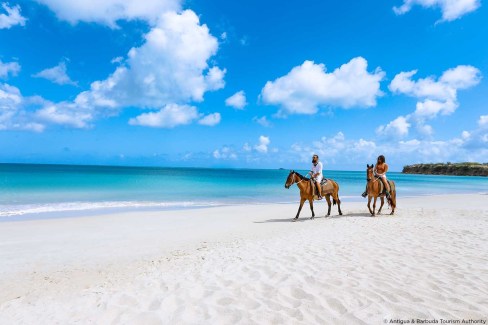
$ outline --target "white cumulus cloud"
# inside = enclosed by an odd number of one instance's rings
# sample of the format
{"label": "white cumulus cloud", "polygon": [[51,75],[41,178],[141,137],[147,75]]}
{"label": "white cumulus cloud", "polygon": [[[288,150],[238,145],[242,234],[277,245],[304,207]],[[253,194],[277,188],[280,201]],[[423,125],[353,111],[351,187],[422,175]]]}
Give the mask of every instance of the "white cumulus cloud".
{"label": "white cumulus cloud", "polygon": [[0,129],[6,129],[7,125],[10,121],[12,117],[17,111],[22,101],[22,97],[19,89],[15,87],[11,86],[7,84],[0,84]]}
{"label": "white cumulus cloud", "polygon": [[212,156],[216,159],[229,160],[235,160],[237,159],[237,155],[232,148],[228,147],[229,146],[225,146],[220,149],[217,149],[213,151]]}
{"label": "white cumulus cloud", "polygon": [[21,69],[21,65],[16,62],[5,62],[5,63],[0,60],[0,78],[7,78],[9,75],[16,76]]}
{"label": "white cumulus cloud", "polygon": [[472,66],[461,65],[454,68],[446,70],[437,81],[435,77],[420,78],[414,81],[412,78],[417,72],[417,70],[406,72],[402,72],[396,75],[390,84],[389,89],[396,94],[404,94],[418,99],[415,115],[430,118],[436,117],[438,114],[447,115],[451,114],[458,108],[457,94],[458,90],[466,89],[477,85],[481,79],[481,74],[479,70]]}
{"label": "white cumulus cloud", "polygon": [[254,117],[253,120],[254,121],[264,127],[270,127],[272,125],[270,121],[268,120],[266,116],[263,116],[259,118],[258,117]]}
{"label": "white cumulus cloud", "polygon": [[131,106],[153,108],[172,103],[185,103],[191,101],[202,101],[205,92],[222,88],[224,84],[223,78],[226,71],[215,67],[209,68],[207,61],[216,53],[218,46],[217,39],[210,34],[207,25],[200,25],[198,16],[192,10],[187,10],[179,14],[172,12],[165,13],[161,18],[157,26],[151,29],[145,37],[145,42],[140,48],[132,48],[129,52],[126,65],[120,66],[105,80],[92,83],[91,89],[80,94],[76,100],[80,104],[91,103],[97,106],[120,107]]}
{"label": "white cumulus cloud", "polygon": [[331,164],[336,163],[338,159],[341,166],[342,164],[353,161],[365,161],[373,158],[377,151],[377,144],[373,141],[360,138],[359,140],[350,140],[346,138],[343,132],[339,132],[332,136],[324,136],[311,144],[303,144],[295,143],[290,146],[290,154],[298,156],[300,161],[304,163],[309,163],[313,154],[319,155],[321,161],[325,164]]}
{"label": "white cumulus cloud", "polygon": [[420,115],[425,115],[450,114],[458,107],[457,94],[458,90],[467,89],[479,83],[481,79],[481,74],[479,70],[473,66],[461,65],[454,68],[446,70],[438,80],[434,77],[420,78],[414,81],[412,78],[417,72],[417,70],[406,72],[402,72],[396,75],[390,84],[389,89],[394,93],[399,94],[403,94],[427,101],[418,106]]}
{"label": "white cumulus cloud", "polygon": [[389,123],[385,126],[381,126],[377,128],[376,132],[380,135],[389,135],[398,136],[400,137],[408,135],[409,129],[411,125],[407,120],[407,118],[403,116],[399,116],[394,120]]}
{"label": "white cumulus cloud", "polygon": [[37,105],[40,99],[36,97],[27,98],[23,97],[19,89],[13,86],[6,84],[0,84],[0,130],[25,130],[37,132],[44,131],[45,126],[34,119],[26,109],[28,107]]}
{"label": "white cumulus cloud", "polygon": [[401,116],[396,119],[385,126],[380,126],[377,130],[377,134],[394,134],[398,136],[404,136],[408,135],[408,130],[411,124],[415,124],[419,132],[424,135],[432,135],[434,129],[429,125],[425,124],[426,120],[435,118],[440,115],[449,115],[455,112],[459,105],[457,95],[459,90],[468,89],[478,84],[481,79],[481,73],[476,67],[465,65],[461,65],[447,70],[438,78],[432,76],[415,80],[413,78],[418,70],[398,73],[391,82],[389,86],[390,91],[395,94],[403,94],[417,99],[416,108],[414,112],[405,116]]}
{"label": "white cumulus cloud", "polygon": [[243,109],[247,104],[246,99],[245,92],[241,90],[226,99],[225,102],[226,105],[237,109]]}
{"label": "white cumulus cloud", "polygon": [[480,117],[478,121],[478,125],[483,128],[486,127],[488,127],[488,115],[484,115],[480,116]]}
{"label": "white cumulus cloud", "polygon": [[66,63],[62,61],[58,65],[51,68],[48,68],[37,73],[33,75],[33,77],[46,79],[54,83],[61,85],[67,85],[65,84],[74,85],[78,85],[68,76],[67,71]]}
{"label": "white cumulus cloud", "polygon": [[480,0],[403,0],[403,4],[401,6],[393,8],[394,12],[398,15],[404,14],[410,11],[414,5],[419,5],[426,8],[437,7],[441,9],[442,13],[442,21],[452,21],[457,19],[461,17],[466,14],[474,11],[480,7]]}
{"label": "white cumulus cloud", "polygon": [[181,6],[181,1],[177,0],[105,0],[101,1],[97,0],[38,0],[36,1],[47,6],[54,12],[59,19],[67,21],[73,24],[79,22],[93,22],[107,25],[113,28],[117,27],[117,20],[133,20],[137,19],[146,21],[153,25],[158,20],[161,13],[169,11],[178,11]]}
{"label": "white cumulus cloud", "polygon": [[328,74],[324,64],[316,64],[311,61],[306,61],[301,65],[293,68],[288,74],[273,81],[268,81],[262,90],[261,95],[264,103],[268,104],[279,105],[281,109],[280,114],[284,115],[291,114],[315,114],[320,106],[329,106],[345,108],[358,107],[368,107],[375,106],[377,98],[382,95],[380,88],[380,82],[386,74],[379,69],[371,73],[367,71],[367,61],[361,57],[357,57]]}
{"label": "white cumulus cloud", "polygon": [[25,26],[26,18],[21,15],[21,10],[19,5],[11,6],[7,2],[1,3],[1,7],[5,12],[4,14],[0,8],[0,29],[8,29],[16,25]]}
{"label": "white cumulus cloud", "polygon": [[91,123],[95,117],[95,112],[94,112],[88,108],[82,108],[72,103],[68,102],[55,103],[47,102],[42,108],[36,111],[35,116],[45,122],[77,128],[87,128],[91,126]]}
{"label": "white cumulus cloud", "polygon": [[[125,58],[117,58],[112,62],[117,64],[116,70],[105,79],[93,82],[88,90],[81,92],[74,100],[55,103],[44,100],[38,103],[40,107],[28,114],[23,114],[34,121],[80,128],[90,127],[95,118],[119,114],[120,110],[129,107],[158,110],[142,114],[130,120],[130,124],[143,125],[155,127],[172,127],[190,123],[199,119],[202,125],[217,125],[221,118],[219,112],[203,116],[190,103],[203,101],[205,93],[223,88],[226,70],[208,62],[218,51],[218,40],[212,35],[205,24],[201,24],[198,16],[191,10],[181,11],[180,0],[150,0],[142,2],[134,0],[81,1],[69,0],[38,0],[55,12],[59,18],[73,23],[82,22],[94,22],[116,27],[117,20],[144,20],[149,24],[149,31],[144,37],[142,45],[131,48]],[[57,66],[40,72],[35,75],[62,84],[73,83],[66,72],[66,64],[62,62]],[[5,74],[14,74],[14,70],[10,66]]]}
{"label": "white cumulus cloud", "polygon": [[242,150],[245,152],[249,152],[252,151],[252,147],[248,144],[250,143],[245,143],[243,146]]}
{"label": "white cumulus cloud", "polygon": [[209,126],[214,126],[220,123],[221,119],[221,117],[220,113],[216,112],[216,113],[209,114],[205,116],[198,121],[199,124]]}
{"label": "white cumulus cloud", "polygon": [[112,64],[121,64],[119,63],[123,62],[124,58],[121,56],[116,56],[118,57],[114,57],[111,61]]}
{"label": "white cumulus cloud", "polygon": [[[64,102],[58,103],[42,112],[45,118],[52,114],[54,120],[58,122],[70,120],[62,118],[57,118],[53,116],[73,116],[73,111],[81,111],[84,118],[84,125],[98,116],[111,115],[117,114],[120,110],[126,107],[133,107],[155,109],[165,107],[160,112],[143,114],[131,120],[131,124],[154,126],[160,126],[156,121],[160,115],[165,116],[167,107],[173,105],[184,107],[187,103],[203,101],[204,94],[208,91],[216,90],[224,87],[224,80],[225,70],[215,66],[210,67],[208,62],[212,56],[216,54],[218,47],[218,40],[211,35],[207,26],[201,24],[197,15],[192,10],[186,10],[180,13],[168,12],[161,15],[156,24],[145,36],[145,42],[139,47],[134,47],[129,51],[127,59],[121,63],[107,79],[93,82],[89,90],[80,93],[72,103]],[[172,124],[161,123],[162,127],[167,127]],[[70,122],[66,125],[83,125]],[[195,115],[199,116],[195,108]],[[213,122],[217,120],[214,115]]]}
{"label": "white cumulus cloud", "polygon": [[159,128],[172,128],[181,125],[186,125],[191,123],[200,116],[199,115],[196,108],[192,106],[186,105],[181,105],[171,104],[164,107],[164,108],[156,112],[151,112],[142,114],[136,117],[129,120],[129,124],[134,125],[145,126]]}
{"label": "white cumulus cloud", "polygon": [[318,154],[323,162],[330,166],[330,169],[347,166],[354,169],[361,168],[367,163],[374,163],[377,156],[381,154],[385,155],[392,170],[400,170],[404,164],[423,162],[470,161],[488,161],[488,148],[486,144],[488,136],[479,130],[463,131],[458,137],[447,139],[410,139],[406,140],[394,139],[387,141],[375,141],[368,139],[347,139],[342,131],[331,137],[322,137],[319,141],[315,141],[312,145],[296,143],[292,145],[284,157],[280,156],[274,159],[289,162],[291,157],[298,157],[292,161],[297,160],[309,165],[312,154]]}
{"label": "white cumulus cloud", "polygon": [[268,147],[270,143],[270,138],[266,136],[260,136],[259,139],[259,143],[253,148],[257,151],[261,153],[267,153],[268,151]]}

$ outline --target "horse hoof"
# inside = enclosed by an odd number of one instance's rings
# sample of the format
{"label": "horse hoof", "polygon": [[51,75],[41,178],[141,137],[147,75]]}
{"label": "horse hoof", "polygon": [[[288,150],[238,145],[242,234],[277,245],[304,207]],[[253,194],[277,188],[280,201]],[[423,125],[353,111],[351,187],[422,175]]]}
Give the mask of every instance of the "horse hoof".
{"label": "horse hoof", "polygon": [[314,220],[315,217],[313,216],[309,219]]}
{"label": "horse hoof", "polygon": [[294,218],[293,217],[292,222],[296,222],[298,219],[299,218]]}

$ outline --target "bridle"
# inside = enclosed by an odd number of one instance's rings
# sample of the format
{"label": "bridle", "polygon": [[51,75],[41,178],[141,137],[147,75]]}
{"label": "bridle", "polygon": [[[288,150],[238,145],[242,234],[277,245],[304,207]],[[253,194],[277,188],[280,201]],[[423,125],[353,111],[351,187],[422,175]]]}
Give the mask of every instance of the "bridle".
{"label": "bridle", "polygon": [[293,184],[297,184],[297,185],[306,179],[304,178],[301,179],[297,182],[296,183],[295,177],[297,176],[295,171],[293,171],[292,174],[292,179],[290,184],[284,184],[289,187],[288,188],[292,186]]}
{"label": "bridle", "polygon": [[[367,182],[369,182],[373,180],[370,178],[369,177],[369,167],[367,170],[368,177],[367,178]],[[374,177],[373,183],[374,182],[378,181],[379,177]],[[373,174],[374,176],[374,173]]]}

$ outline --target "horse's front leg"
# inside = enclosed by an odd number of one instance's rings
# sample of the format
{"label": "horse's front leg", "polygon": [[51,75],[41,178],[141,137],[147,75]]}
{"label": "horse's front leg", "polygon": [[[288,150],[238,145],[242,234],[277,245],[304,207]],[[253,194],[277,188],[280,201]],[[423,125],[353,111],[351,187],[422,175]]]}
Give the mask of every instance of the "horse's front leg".
{"label": "horse's front leg", "polygon": [[380,207],[377,213],[377,214],[381,214],[380,213],[384,205],[384,197],[380,197],[381,203]]}
{"label": "horse's front leg", "polygon": [[369,210],[370,214],[374,216],[374,213],[371,209],[370,205],[372,197],[370,196],[368,196],[368,202],[367,206]]}
{"label": "horse's front leg", "polygon": [[312,214],[312,215],[311,219],[313,220],[315,216],[313,206],[313,198],[310,198],[309,201],[310,207]]}
{"label": "horse's front leg", "polygon": [[302,208],[305,201],[304,197],[303,199],[302,197],[300,200],[300,203],[298,211],[295,218],[294,217],[293,221],[296,221],[298,218]]}
{"label": "horse's front leg", "polygon": [[375,216],[375,210],[377,199],[376,195],[374,198],[373,205],[373,211],[372,215]]}

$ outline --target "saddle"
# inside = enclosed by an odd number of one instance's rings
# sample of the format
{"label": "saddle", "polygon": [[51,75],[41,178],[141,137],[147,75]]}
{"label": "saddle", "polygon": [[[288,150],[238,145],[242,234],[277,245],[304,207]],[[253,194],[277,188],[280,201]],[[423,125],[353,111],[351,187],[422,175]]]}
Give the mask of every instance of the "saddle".
{"label": "saddle", "polygon": [[[381,195],[386,195],[386,188],[381,180],[379,180],[380,184],[380,191]],[[386,181],[388,182],[390,189],[390,195],[391,193],[391,192],[395,191],[395,183],[389,180]]]}
{"label": "saddle", "polygon": [[[313,188],[314,196],[317,196],[318,194],[317,186],[316,185],[316,181],[313,179],[310,180],[311,183]],[[327,184],[328,180],[329,179],[323,178],[321,182],[321,186],[323,187]]]}

